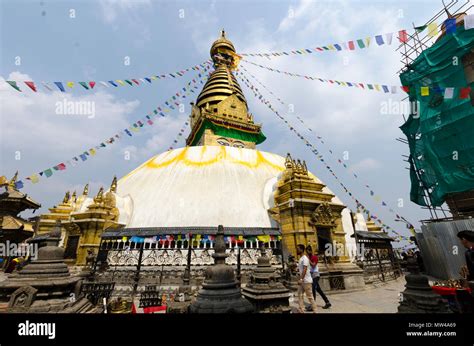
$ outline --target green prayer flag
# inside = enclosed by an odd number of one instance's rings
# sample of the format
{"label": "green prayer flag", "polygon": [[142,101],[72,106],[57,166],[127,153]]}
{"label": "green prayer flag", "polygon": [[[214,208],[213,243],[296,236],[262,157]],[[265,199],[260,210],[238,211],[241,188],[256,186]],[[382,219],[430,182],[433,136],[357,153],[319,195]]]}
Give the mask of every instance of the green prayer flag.
{"label": "green prayer flag", "polygon": [[365,48],[365,45],[362,39],[358,39],[357,41],[359,48]]}
{"label": "green prayer flag", "polygon": [[415,29],[417,33],[421,32],[426,29],[427,25],[424,25],[420,26],[413,28]]}

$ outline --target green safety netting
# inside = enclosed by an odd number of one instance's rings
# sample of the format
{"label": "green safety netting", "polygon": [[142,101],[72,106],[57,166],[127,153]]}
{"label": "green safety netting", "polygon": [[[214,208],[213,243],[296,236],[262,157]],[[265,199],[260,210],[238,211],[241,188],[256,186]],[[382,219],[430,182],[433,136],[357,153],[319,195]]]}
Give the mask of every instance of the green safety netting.
{"label": "green safety netting", "polygon": [[[400,77],[402,85],[409,87],[409,102],[418,101],[418,115],[410,114],[407,121],[400,128],[407,137],[410,151],[410,169],[411,189],[410,196],[412,201],[420,205],[427,205],[424,198],[424,191],[428,192],[430,205],[437,206],[443,205],[445,194],[465,191],[474,189],[474,108],[471,103],[472,91],[471,98],[459,99],[459,89],[469,86],[474,90],[474,83],[467,84],[462,58],[474,48],[474,29],[466,30],[458,25],[456,32],[452,34],[446,34],[429,48],[423,51]],[[443,98],[443,90],[447,87],[455,87],[453,98]],[[429,96],[421,96],[421,86],[430,86]]]}
{"label": "green safety netting", "polygon": [[236,129],[223,127],[215,124],[209,120],[205,119],[199,130],[195,136],[191,145],[195,145],[196,143],[201,137],[203,133],[206,129],[211,129],[214,134],[224,137],[228,137],[239,140],[251,142],[258,144],[262,143],[266,138],[264,134],[261,131],[257,134],[246,132]]}

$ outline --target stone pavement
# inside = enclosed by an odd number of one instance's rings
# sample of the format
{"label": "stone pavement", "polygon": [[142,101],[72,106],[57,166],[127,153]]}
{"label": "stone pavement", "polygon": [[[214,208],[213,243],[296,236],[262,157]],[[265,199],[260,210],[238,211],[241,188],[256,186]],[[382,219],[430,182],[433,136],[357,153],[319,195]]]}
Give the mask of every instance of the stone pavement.
{"label": "stone pavement", "polygon": [[[349,292],[327,293],[325,292],[332,305],[331,309],[322,309],[324,302],[318,294],[316,300],[318,308],[317,313],[396,313],[399,303],[399,293],[404,290],[405,280],[403,276],[395,280],[384,283],[366,285],[366,289],[362,290]],[[290,298],[290,304],[292,307],[292,312],[297,312],[297,294],[292,298]],[[305,298],[305,304],[309,304]]]}

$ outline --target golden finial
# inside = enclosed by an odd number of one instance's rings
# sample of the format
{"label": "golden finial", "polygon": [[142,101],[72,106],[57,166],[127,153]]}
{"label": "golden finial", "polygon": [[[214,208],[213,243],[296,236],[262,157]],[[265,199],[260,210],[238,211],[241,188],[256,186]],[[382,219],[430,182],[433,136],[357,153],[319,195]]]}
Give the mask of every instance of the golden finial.
{"label": "golden finial", "polygon": [[300,160],[298,158],[296,166],[296,170],[298,173],[302,173],[303,172],[303,168]]}
{"label": "golden finial", "polygon": [[224,39],[226,38],[225,34],[225,30],[223,28],[221,31],[221,38],[225,38]]}
{"label": "golden finial", "polygon": [[112,192],[116,192],[117,188],[117,178],[115,175],[111,184],[110,191]]}
{"label": "golden finial", "polygon": [[308,173],[308,171],[307,166],[305,160],[303,160],[302,169],[303,167],[303,173],[307,175]]}
{"label": "golden finial", "polygon": [[89,184],[86,184],[83,191],[82,195],[87,196],[88,194],[88,192]]}
{"label": "golden finial", "polygon": [[63,203],[68,203],[70,199],[70,193],[71,192],[67,191],[63,199]]}
{"label": "golden finial", "polygon": [[13,188],[14,188],[17,186],[15,185],[18,178],[18,171],[16,171],[15,175],[13,177],[9,182],[9,186]]}
{"label": "golden finial", "polygon": [[288,170],[289,169],[293,168],[293,161],[291,157],[290,153],[287,153],[287,154],[285,162],[285,166]]}
{"label": "golden finial", "polygon": [[96,197],[101,198],[103,197],[103,191],[104,191],[103,187],[100,187],[100,188],[96,196]]}
{"label": "golden finial", "polygon": [[371,221],[371,217],[370,213],[367,213],[367,220],[368,222]]}
{"label": "golden finial", "polygon": [[72,201],[75,202],[77,201],[76,192],[75,190],[72,195]]}

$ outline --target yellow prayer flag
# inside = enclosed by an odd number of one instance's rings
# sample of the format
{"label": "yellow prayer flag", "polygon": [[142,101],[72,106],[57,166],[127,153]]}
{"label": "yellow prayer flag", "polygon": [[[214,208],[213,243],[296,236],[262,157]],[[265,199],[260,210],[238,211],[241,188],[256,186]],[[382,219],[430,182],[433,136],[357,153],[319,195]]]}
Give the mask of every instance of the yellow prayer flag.
{"label": "yellow prayer flag", "polygon": [[376,90],[378,91],[382,90],[380,88],[380,85],[376,84],[374,85]]}
{"label": "yellow prayer flag", "polygon": [[270,240],[270,236],[268,235],[259,235],[261,236],[257,236],[258,240],[264,242],[264,243],[268,243]]}
{"label": "yellow prayer flag", "polygon": [[125,242],[127,241],[127,237],[123,236],[125,237],[122,237],[122,241]]}
{"label": "yellow prayer flag", "polygon": [[437,36],[439,31],[438,32],[438,27],[436,22],[434,22],[429,24],[428,25],[428,36],[431,37]]}
{"label": "yellow prayer flag", "polygon": [[335,50],[336,48],[331,44],[327,46],[330,50]]}
{"label": "yellow prayer flag", "polygon": [[150,77],[152,80],[154,80],[159,79],[155,76]]}
{"label": "yellow prayer flag", "polygon": [[425,87],[421,87],[421,96],[429,96],[429,87],[423,86]]}
{"label": "yellow prayer flag", "polygon": [[368,37],[364,40],[366,40],[366,47],[369,47],[371,41],[371,37]]}
{"label": "yellow prayer flag", "polygon": [[39,182],[39,178],[37,174],[34,174],[29,177],[31,181],[31,182],[35,184]]}
{"label": "yellow prayer flag", "polygon": [[90,152],[91,155],[95,155],[96,154],[96,150],[92,148],[91,148],[89,152]]}
{"label": "yellow prayer flag", "polygon": [[137,127],[131,126],[130,129],[131,130],[135,132],[138,132],[139,130]]}
{"label": "yellow prayer flag", "polygon": [[125,86],[125,82],[121,80],[116,80],[116,82],[123,86],[124,84]]}
{"label": "yellow prayer flag", "polygon": [[74,84],[74,82],[67,82],[66,85],[71,88],[73,88]]}

